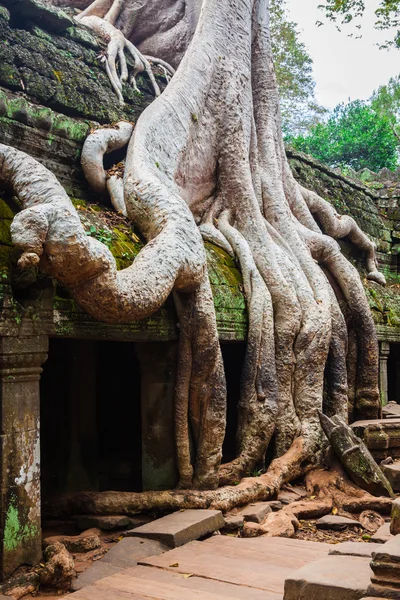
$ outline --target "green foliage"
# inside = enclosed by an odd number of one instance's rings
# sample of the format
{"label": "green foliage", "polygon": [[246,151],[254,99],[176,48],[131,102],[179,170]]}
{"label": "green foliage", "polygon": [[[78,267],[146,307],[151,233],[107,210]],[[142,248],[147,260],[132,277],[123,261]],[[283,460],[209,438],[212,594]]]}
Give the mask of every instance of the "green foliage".
{"label": "green foliage", "polygon": [[286,0],[271,0],[270,10],[271,22],[271,34],[272,50],[277,80],[280,94],[283,125],[284,132],[298,135],[308,130],[311,125],[320,121],[325,110],[317,104],[314,95],[315,84],[312,72],[313,62],[307,51],[306,46],[300,41],[296,23],[287,19]]}
{"label": "green foliage", "polygon": [[[347,24],[351,23],[355,24],[356,28],[361,29],[360,19],[363,15],[365,10],[366,4],[365,0],[325,0],[325,3],[319,6],[324,10],[327,17],[334,22],[342,24]],[[380,0],[379,6],[375,12],[376,18],[375,27],[380,30],[399,27],[400,23],[400,0]],[[395,45],[400,48],[400,33],[398,30],[393,40],[389,40],[384,46]]]}
{"label": "green foliage", "polygon": [[378,90],[373,93],[371,100],[371,105],[376,112],[387,117],[391,125],[394,134],[398,140],[398,143],[400,140],[400,75],[390,79],[388,83],[378,88]]}
{"label": "green foliage", "polygon": [[398,159],[397,150],[398,143],[392,129],[392,125],[388,116],[377,111],[369,104],[358,100],[346,104],[340,104],[332,112],[326,123],[318,124],[312,128],[310,134],[306,136],[291,137],[287,140],[291,145],[301,151],[310,154],[322,162],[332,167],[349,167],[356,170],[366,168],[376,171],[384,167],[391,169],[396,168]]}

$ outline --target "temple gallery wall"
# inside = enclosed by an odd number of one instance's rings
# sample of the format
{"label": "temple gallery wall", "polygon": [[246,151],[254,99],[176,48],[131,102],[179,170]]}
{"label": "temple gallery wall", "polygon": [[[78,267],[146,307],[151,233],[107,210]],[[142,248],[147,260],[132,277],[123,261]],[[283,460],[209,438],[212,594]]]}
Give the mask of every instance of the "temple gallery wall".
{"label": "temple gallery wall", "polygon": [[[115,489],[136,491],[173,488],[177,480],[173,417],[178,331],[174,306],[171,300],[153,317],[130,325],[109,325],[97,322],[80,310],[62,287],[34,270],[22,272],[16,266],[17,254],[10,241],[10,223],[20,207],[7,190],[0,190],[0,566],[0,580],[23,563],[33,564],[41,556],[41,522],[54,495],[70,491]],[[123,119],[134,121],[153,98],[146,78],[137,78],[142,94],[126,91],[127,102],[123,110],[109,92],[109,82],[97,58],[102,44],[87,31],[50,13],[15,19],[0,2],[0,38],[3,45],[0,66],[0,143],[10,144],[36,158],[56,175],[75,204],[87,234],[107,243],[121,268],[129,264],[144,244],[129,222],[112,210],[107,199],[97,197],[88,189],[80,165],[80,150],[89,130],[97,124]],[[327,198],[341,214],[350,214],[377,245],[379,265],[388,282],[385,288],[363,278],[380,343],[380,392],[383,406],[390,401],[400,402],[400,269],[398,255],[400,248],[400,181],[386,181],[384,174],[372,185],[349,179],[288,148],[289,162],[297,181]],[[237,263],[219,247],[206,243],[208,264],[228,385],[228,425],[224,448],[224,462],[234,457],[235,408],[238,402],[240,369],[244,359],[247,319],[242,278]],[[363,275],[363,257],[343,241],[342,248]]]}

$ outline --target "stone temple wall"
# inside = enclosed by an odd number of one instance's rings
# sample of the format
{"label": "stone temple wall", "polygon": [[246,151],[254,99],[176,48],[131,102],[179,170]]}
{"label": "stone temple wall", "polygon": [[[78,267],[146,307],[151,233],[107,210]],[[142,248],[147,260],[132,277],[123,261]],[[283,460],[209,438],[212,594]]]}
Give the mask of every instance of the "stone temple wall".
{"label": "stone temple wall", "polygon": [[[20,206],[5,190],[0,190],[0,578],[9,574],[20,564],[33,562],[40,557],[40,460],[38,456],[40,400],[39,384],[41,368],[47,357],[49,337],[85,340],[86,345],[101,339],[141,343],[142,406],[162,404],[172,407],[174,347],[177,335],[175,310],[170,300],[155,316],[132,325],[109,325],[96,322],[78,308],[63,289],[48,278],[34,272],[21,273],[16,267],[17,254],[11,243],[10,224]],[[95,197],[88,188],[80,167],[80,154],[83,143],[92,126],[124,119],[135,121],[153,98],[149,83],[144,76],[138,78],[140,95],[125,87],[126,106],[121,109],[112,91],[100,59],[105,45],[62,11],[46,8],[37,0],[0,0],[0,142],[11,145],[35,157],[56,175],[72,199],[87,232],[109,246],[121,268],[130,264],[144,243],[134,226],[112,211],[107,199]],[[305,156],[288,149],[289,161],[295,176],[302,184],[316,191],[332,203],[340,213],[351,214],[377,244],[379,262],[389,281],[386,289],[365,280],[362,257],[343,240],[342,249],[360,270],[382,345],[400,341],[400,279],[398,261],[400,234],[399,198],[391,189],[387,194],[361,182],[350,180]],[[210,244],[205,244],[221,342],[240,342],[246,339],[247,319],[241,275],[236,263],[222,250]],[[150,451],[143,441],[146,464],[142,467],[150,479],[161,468],[154,455],[166,442],[160,438]],[[167,342],[168,352],[162,353],[154,342]],[[151,422],[155,414],[143,412],[141,420]],[[84,354],[81,344],[77,351]]]}

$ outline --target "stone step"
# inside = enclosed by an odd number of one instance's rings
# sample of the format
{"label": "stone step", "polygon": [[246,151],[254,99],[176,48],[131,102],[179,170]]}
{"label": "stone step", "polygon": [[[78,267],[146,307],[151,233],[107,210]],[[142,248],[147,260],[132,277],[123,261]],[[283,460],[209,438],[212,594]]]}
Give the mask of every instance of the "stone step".
{"label": "stone step", "polygon": [[306,565],[289,576],[285,581],[284,600],[321,600],[327,598],[331,600],[359,600],[366,595],[372,573],[369,564],[369,558],[350,556],[328,556],[328,557]]}
{"label": "stone step", "polygon": [[132,537],[141,537],[149,539],[157,540],[171,548],[175,548],[214,532],[224,527],[224,519],[220,511],[212,510],[198,510],[194,509],[178,511],[134,529],[132,532]]}
{"label": "stone step", "polygon": [[85,571],[78,575],[77,579],[73,581],[72,587],[73,591],[78,591],[120,571],[129,567],[133,567],[137,565],[139,560],[151,556],[158,555],[168,550],[166,546],[155,540],[149,540],[129,537],[131,538],[125,538],[112,547],[106,555],[100,560],[95,562]]}
{"label": "stone step", "polygon": [[346,542],[343,542],[336,545],[330,550],[329,555],[353,556],[364,557],[371,557],[372,553],[382,549],[382,544],[372,543]]}

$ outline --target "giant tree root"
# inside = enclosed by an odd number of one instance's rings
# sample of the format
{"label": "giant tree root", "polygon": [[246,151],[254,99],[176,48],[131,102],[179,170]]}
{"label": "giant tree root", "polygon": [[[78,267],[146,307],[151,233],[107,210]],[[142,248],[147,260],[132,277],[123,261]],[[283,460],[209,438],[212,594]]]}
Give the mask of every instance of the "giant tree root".
{"label": "giant tree root", "polygon": [[335,506],[349,512],[355,513],[359,513],[365,510],[373,510],[385,514],[390,514],[392,506],[392,499],[385,497],[377,497],[370,494],[353,483],[348,476],[341,464],[335,460],[330,470],[316,469],[307,473],[305,479],[307,492],[311,495],[315,496],[320,499],[331,498]]}
{"label": "giant tree root", "polygon": [[46,513],[53,516],[58,516],[76,514],[96,514],[100,515],[119,514],[133,515],[140,512],[159,511],[171,511],[183,509],[216,509],[227,512],[235,507],[258,501],[265,501],[275,496],[283,484],[298,478],[313,466],[303,462],[304,450],[304,442],[301,438],[297,438],[288,452],[283,456],[273,461],[267,473],[257,477],[250,477],[242,479],[237,485],[222,487],[215,490],[186,490],[152,491],[139,493],[123,492],[81,492],[64,495],[48,503],[44,508]]}

